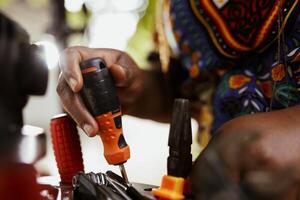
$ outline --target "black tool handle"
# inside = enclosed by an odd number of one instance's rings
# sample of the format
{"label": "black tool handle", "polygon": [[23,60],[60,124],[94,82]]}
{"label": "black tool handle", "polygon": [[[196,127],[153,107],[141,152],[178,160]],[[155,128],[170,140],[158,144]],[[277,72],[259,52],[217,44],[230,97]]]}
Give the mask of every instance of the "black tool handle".
{"label": "black tool handle", "polygon": [[130,157],[130,150],[127,144],[123,135],[122,126],[121,115],[122,115],[114,81],[103,59],[99,58],[94,58],[81,62],[80,66],[83,79],[83,87],[80,93],[85,105],[89,111],[95,118],[98,124],[99,128],[99,134],[103,143],[104,149],[104,155],[106,159],[109,164],[118,165],[122,164],[127,161]]}
{"label": "black tool handle", "polygon": [[116,90],[114,80],[109,71],[103,59],[99,58],[93,58],[80,63],[80,67],[82,72],[83,80],[84,83],[83,88],[81,91],[81,96],[86,106],[93,116],[98,116],[110,112],[120,112],[120,104],[118,98],[116,94]]}
{"label": "black tool handle", "polygon": [[168,169],[168,175],[185,178],[187,177],[191,169],[192,165],[192,159],[191,150],[192,138],[191,123],[191,119],[189,101],[185,99],[176,99],[174,103],[173,108],[172,119],[170,128],[168,144],[169,146],[169,153],[167,169]]}

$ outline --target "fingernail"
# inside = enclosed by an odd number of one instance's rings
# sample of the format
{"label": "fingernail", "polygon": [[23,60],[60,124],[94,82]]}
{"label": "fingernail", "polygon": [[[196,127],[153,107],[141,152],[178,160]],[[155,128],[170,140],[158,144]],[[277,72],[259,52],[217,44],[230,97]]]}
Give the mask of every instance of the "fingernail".
{"label": "fingernail", "polygon": [[70,78],[69,81],[70,86],[73,91],[75,91],[76,85],[77,87],[77,82],[74,78]]}
{"label": "fingernail", "polygon": [[83,127],[84,131],[89,135],[91,135],[93,131],[93,127],[91,125],[85,124]]}

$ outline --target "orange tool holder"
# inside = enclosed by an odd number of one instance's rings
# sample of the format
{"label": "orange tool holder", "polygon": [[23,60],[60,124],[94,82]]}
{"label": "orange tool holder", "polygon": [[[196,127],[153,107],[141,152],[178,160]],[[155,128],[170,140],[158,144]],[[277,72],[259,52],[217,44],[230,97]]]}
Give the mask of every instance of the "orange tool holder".
{"label": "orange tool holder", "polygon": [[100,58],[94,58],[81,62],[80,66],[83,79],[83,87],[80,93],[85,105],[89,111],[95,118],[98,124],[99,128],[99,134],[102,140],[104,148],[104,155],[108,163],[114,165],[118,165],[122,164],[127,161],[130,157],[130,150],[123,136],[122,130],[121,111],[119,102],[118,98],[116,94],[116,90],[113,78],[109,72],[104,61]]}
{"label": "orange tool holder", "polygon": [[184,192],[184,186],[185,182],[184,178],[166,175],[162,177],[161,185],[158,189],[154,189],[152,190],[152,194],[157,197],[161,200],[181,200],[185,198],[183,194]]}

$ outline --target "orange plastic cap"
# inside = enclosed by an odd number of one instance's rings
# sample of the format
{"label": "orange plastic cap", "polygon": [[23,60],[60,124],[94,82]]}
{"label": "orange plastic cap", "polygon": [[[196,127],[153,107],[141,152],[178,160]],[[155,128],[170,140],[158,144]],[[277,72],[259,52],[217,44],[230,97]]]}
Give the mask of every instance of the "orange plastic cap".
{"label": "orange plastic cap", "polygon": [[169,200],[179,200],[184,199],[183,191],[184,189],[184,184],[185,180],[183,178],[165,175],[162,180],[160,188],[152,190],[152,194],[160,199]]}

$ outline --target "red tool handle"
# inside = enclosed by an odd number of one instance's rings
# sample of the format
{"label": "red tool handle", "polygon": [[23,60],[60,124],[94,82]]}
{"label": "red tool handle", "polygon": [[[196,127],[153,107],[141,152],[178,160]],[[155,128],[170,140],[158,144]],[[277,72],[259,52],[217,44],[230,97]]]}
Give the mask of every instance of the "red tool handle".
{"label": "red tool handle", "polygon": [[50,129],[51,127],[51,135],[54,152],[58,170],[61,178],[61,183],[66,184],[71,184],[73,176],[80,171],[84,171],[84,169],[81,149],[79,135],[76,127],[76,123],[69,117],[65,114],[54,116],[51,120]]}

